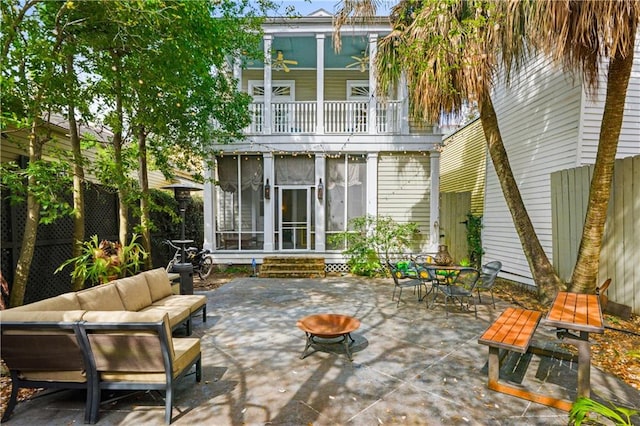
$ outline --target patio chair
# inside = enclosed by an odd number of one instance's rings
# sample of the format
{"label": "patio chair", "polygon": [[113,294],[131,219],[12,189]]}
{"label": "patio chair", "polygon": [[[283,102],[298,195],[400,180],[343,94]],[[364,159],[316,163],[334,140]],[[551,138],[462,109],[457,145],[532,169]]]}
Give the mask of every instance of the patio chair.
{"label": "patio chair", "polygon": [[476,269],[470,268],[466,268],[460,270],[452,284],[438,286],[438,290],[444,294],[445,298],[445,307],[446,317],[448,317],[448,303],[449,299],[456,299],[460,304],[461,309],[463,308],[463,304],[466,298],[468,309],[469,301],[473,301],[475,316],[477,319],[477,307],[475,302],[474,293],[480,274]]}
{"label": "patio chair", "polygon": [[390,272],[394,282],[394,290],[392,296],[392,301],[395,300],[395,294],[397,289],[398,293],[397,307],[399,305],[403,288],[410,287],[418,291],[418,299],[421,300],[421,289],[424,284],[422,280],[420,279],[414,263],[410,261],[402,261],[394,263],[387,260],[387,266]]}
{"label": "patio chair", "polygon": [[493,287],[498,274],[500,272],[502,264],[498,261],[492,261],[482,266],[481,272],[478,284],[476,287],[478,295],[479,303],[482,303],[480,291],[490,291],[492,299],[493,308],[495,309],[495,302],[493,292]]}

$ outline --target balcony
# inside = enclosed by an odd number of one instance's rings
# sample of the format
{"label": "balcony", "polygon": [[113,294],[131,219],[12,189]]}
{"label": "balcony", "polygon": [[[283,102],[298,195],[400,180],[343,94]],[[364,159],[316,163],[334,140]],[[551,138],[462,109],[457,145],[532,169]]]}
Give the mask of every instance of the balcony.
{"label": "balcony", "polygon": [[[324,101],[323,106],[323,125],[325,134],[398,134],[401,130],[402,108],[401,101],[388,101],[376,103],[375,124],[369,118],[369,101]],[[270,103],[270,134],[312,134],[319,133],[317,124],[319,121],[316,101],[297,101],[293,102]],[[245,130],[249,134],[259,135],[267,133],[265,126],[265,104],[261,102],[255,102],[250,105],[252,124]],[[371,129],[372,124],[375,128]]]}

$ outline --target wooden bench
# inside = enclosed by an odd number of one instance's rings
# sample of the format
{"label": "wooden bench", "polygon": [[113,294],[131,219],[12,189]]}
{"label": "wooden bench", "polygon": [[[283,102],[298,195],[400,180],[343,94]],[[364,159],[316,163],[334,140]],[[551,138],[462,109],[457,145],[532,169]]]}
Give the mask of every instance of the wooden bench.
{"label": "wooden bench", "polygon": [[501,350],[518,352],[523,354],[529,351],[529,347],[534,334],[542,316],[542,312],[508,307],[482,335],[477,342],[489,346],[488,367],[488,388],[500,392],[567,411],[572,407],[570,402],[532,392],[522,387],[504,383],[499,381],[500,362],[499,351]]}

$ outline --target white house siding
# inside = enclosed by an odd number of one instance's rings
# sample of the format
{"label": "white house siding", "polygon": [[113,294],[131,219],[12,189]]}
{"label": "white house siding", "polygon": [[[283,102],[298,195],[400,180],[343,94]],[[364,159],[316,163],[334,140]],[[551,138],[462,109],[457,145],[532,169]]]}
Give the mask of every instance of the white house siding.
{"label": "white house siding", "polygon": [[[535,59],[520,76],[513,79],[510,89],[498,84],[493,99],[503,139],[514,175],[528,212],[547,257],[552,258],[552,237],[550,191],[550,172],[576,166],[576,148],[580,108],[581,90],[579,83],[565,77],[560,71],[552,68],[545,59]],[[528,284],[533,284],[530,271],[492,163],[488,158],[484,215],[484,226],[482,234],[484,253],[483,262],[498,260],[503,264],[503,276]]]}
{"label": "white house siding", "polygon": [[[634,62],[627,91],[625,106],[625,111],[616,158],[624,158],[635,155],[640,154],[640,33],[635,43]],[[581,152],[580,165],[593,164],[596,158],[599,136],[606,92],[606,67],[600,78],[601,82],[596,100],[591,100],[585,95],[582,120],[582,138],[583,142]]]}
{"label": "white house siding", "polygon": [[430,197],[430,156],[419,153],[396,154],[381,153],[378,159],[378,216],[389,216],[399,223],[405,223],[414,222],[418,224],[420,232],[424,237],[422,241],[422,247],[414,249],[426,252],[429,241]]}

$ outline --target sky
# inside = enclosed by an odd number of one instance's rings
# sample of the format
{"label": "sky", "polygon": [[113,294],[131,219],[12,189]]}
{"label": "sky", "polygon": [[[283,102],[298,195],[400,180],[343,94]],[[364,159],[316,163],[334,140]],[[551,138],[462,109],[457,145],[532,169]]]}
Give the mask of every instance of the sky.
{"label": "sky", "polygon": [[[293,6],[300,15],[305,16],[319,9],[324,9],[330,13],[335,13],[336,6],[341,2],[336,0],[330,1],[320,1],[314,0],[310,1],[304,0],[291,0],[287,1],[283,0],[275,0],[276,3],[281,5],[278,12],[285,12],[287,6]],[[387,15],[390,7],[397,3],[397,1],[390,1],[382,0],[379,8],[378,9],[378,15]]]}

